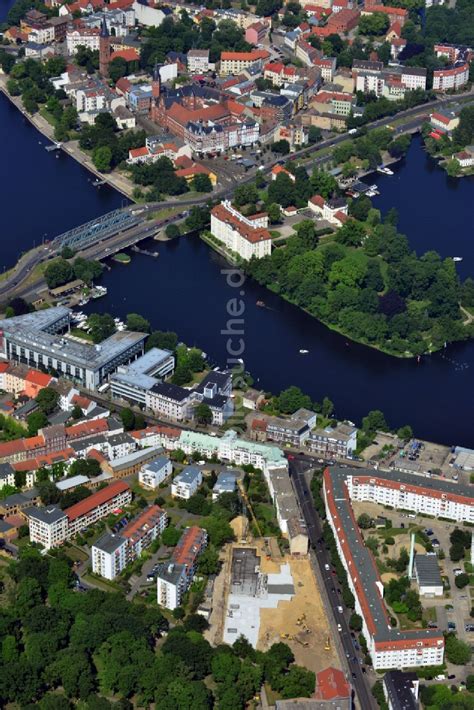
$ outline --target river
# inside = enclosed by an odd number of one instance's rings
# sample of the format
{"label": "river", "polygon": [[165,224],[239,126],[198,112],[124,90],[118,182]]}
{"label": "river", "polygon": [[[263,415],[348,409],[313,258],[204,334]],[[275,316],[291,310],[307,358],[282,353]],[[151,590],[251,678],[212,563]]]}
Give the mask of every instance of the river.
{"label": "river", "polygon": [[[95,310],[106,310],[123,318],[128,312],[138,312],[149,318],[154,328],[176,331],[184,342],[201,346],[215,362],[225,365],[228,359],[227,308],[230,298],[241,297],[245,307],[243,333],[245,367],[254,375],[258,387],[276,392],[295,383],[316,400],[328,395],[335,403],[337,415],[357,421],[371,409],[382,409],[393,427],[409,422],[420,437],[450,444],[473,445],[474,343],[458,344],[417,363],[395,359],[348,341],[281,299],[248,280],[240,289],[227,285],[225,262],[196,237],[151,244],[161,252],[158,259],[134,253],[130,266],[114,264],[111,271],[105,273],[101,282],[108,288],[108,296],[91,304]],[[96,189],[91,184],[92,176],[74,160],[61,153],[58,158],[44,150],[45,139],[0,94],[2,208],[3,238],[0,244],[3,268],[9,266],[23,249],[123,204],[122,196],[106,186]],[[462,276],[474,273],[471,214],[474,192],[474,180],[452,181],[427,158],[416,138],[405,161],[398,165],[394,177],[376,176],[382,192],[374,204],[384,210],[394,205],[400,212],[400,226],[418,252],[432,247],[444,255],[463,255]],[[266,302],[265,309],[255,306],[258,299]],[[309,350],[307,355],[298,354],[301,348]]]}

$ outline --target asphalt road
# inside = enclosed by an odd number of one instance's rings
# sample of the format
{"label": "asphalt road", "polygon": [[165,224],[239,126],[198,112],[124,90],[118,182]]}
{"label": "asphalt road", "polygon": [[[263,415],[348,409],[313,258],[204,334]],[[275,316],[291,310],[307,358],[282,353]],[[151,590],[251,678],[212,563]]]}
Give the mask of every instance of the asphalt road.
{"label": "asphalt road", "polygon": [[297,456],[289,460],[289,473],[307,526],[310,542],[314,552],[311,558],[313,564],[317,565],[319,573],[318,578],[322,578],[326,593],[327,601],[333,616],[334,625],[340,624],[342,630],[338,634],[346,659],[350,674],[348,678],[358,696],[360,707],[364,710],[378,707],[371,693],[367,675],[362,673],[361,664],[359,660],[360,654],[356,652],[347,619],[348,613],[340,614],[337,607],[342,604],[340,596],[334,591],[338,585],[337,581],[332,572],[325,569],[326,564],[332,569],[331,561],[325,545],[320,543],[322,536],[322,525],[314,507],[305,474],[311,467],[318,467],[317,459],[306,456]]}

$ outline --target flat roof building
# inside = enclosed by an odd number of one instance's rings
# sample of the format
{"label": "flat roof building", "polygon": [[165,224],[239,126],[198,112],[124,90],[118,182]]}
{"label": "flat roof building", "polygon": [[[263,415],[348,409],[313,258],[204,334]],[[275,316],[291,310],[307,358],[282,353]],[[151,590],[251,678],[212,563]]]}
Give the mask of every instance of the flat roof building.
{"label": "flat roof building", "polygon": [[418,696],[419,690],[419,680],[415,672],[403,672],[399,670],[394,670],[386,673],[383,679],[383,688],[385,697],[390,710],[418,710],[419,706]]}
{"label": "flat roof building", "polygon": [[217,480],[213,488],[212,493],[212,499],[215,500],[223,493],[232,493],[236,490],[237,486],[237,480],[240,473],[233,471],[222,471],[218,476]]}
{"label": "flat roof building", "polygon": [[438,564],[438,559],[436,553],[430,554],[416,554],[414,564],[414,573],[419,589],[420,596],[429,596],[427,597],[443,596],[444,588]]}
{"label": "flat roof building", "polygon": [[104,380],[122,364],[128,363],[143,352],[146,334],[123,331],[116,332],[99,344],[80,342],[67,336],[71,322],[71,309],[59,306],[0,321],[0,330],[3,336],[0,346],[0,358],[26,364],[30,367],[52,369],[58,371],[61,376],[71,380],[91,390],[95,390]]}
{"label": "flat roof building", "polygon": [[175,365],[174,355],[169,351],[156,348],[152,348],[143,355],[128,365],[122,365],[118,367],[116,372],[110,377],[112,396],[145,405],[146,399],[146,392],[151,389],[161,380],[173,372]]}

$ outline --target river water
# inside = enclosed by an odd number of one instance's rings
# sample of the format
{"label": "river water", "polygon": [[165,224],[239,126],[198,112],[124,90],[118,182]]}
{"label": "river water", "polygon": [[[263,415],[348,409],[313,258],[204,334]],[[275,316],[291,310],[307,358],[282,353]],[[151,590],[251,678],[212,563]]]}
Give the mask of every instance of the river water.
{"label": "river water", "polygon": [[[243,354],[246,368],[253,374],[259,387],[276,392],[295,383],[316,400],[328,395],[335,403],[337,415],[357,421],[370,409],[381,408],[392,426],[410,423],[418,436],[448,444],[474,445],[474,343],[458,344],[419,362],[398,360],[351,342],[249,280],[239,287],[228,285],[227,264],[196,237],[151,244],[160,251],[159,259],[135,253],[129,266],[114,264],[101,281],[108,289],[108,296],[93,303],[93,308],[123,317],[129,312],[139,312],[151,321],[153,328],[176,331],[184,342],[201,346],[216,363],[226,365],[229,356],[229,302],[236,297],[243,300]],[[2,214],[1,267],[9,267],[23,249],[121,205],[123,197],[107,187],[93,188],[91,174],[62,152],[58,158],[44,150],[45,139],[0,95]],[[400,211],[400,227],[418,252],[434,248],[445,256],[459,255],[465,258],[459,266],[463,276],[474,273],[474,252],[472,227],[473,179],[451,180],[423,153],[419,140],[415,139],[406,160],[398,165],[394,177],[374,176],[383,193],[373,202],[384,211],[393,206]],[[265,301],[266,308],[256,307],[257,300]],[[301,356],[299,349],[307,349],[309,353]]]}

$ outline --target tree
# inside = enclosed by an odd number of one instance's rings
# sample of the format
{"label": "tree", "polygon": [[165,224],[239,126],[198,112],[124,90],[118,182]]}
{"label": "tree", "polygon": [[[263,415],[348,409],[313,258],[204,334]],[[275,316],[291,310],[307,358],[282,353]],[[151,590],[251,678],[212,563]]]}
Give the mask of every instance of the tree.
{"label": "tree", "polygon": [[273,152],[281,154],[286,155],[290,152],[290,145],[288,141],[284,139],[282,139],[272,144],[271,148]]}
{"label": "tree", "polygon": [[310,126],[308,130],[308,140],[311,145],[320,141],[322,137],[321,129],[315,126]]}
{"label": "tree", "polygon": [[397,436],[401,439],[405,441],[408,441],[413,438],[413,431],[410,425],[404,425],[397,430]]}
{"label": "tree", "polygon": [[355,613],[353,613],[350,618],[349,622],[349,626],[353,631],[358,632],[362,631],[362,618],[359,614]]}
{"label": "tree", "polygon": [[367,433],[374,433],[378,430],[384,431],[388,431],[388,426],[385,419],[384,414],[379,410],[373,410],[368,413],[368,415],[362,419],[362,429]]}
{"label": "tree", "polygon": [[367,514],[365,513],[361,513],[357,519],[358,526],[362,529],[368,529],[372,527],[373,527],[373,521],[371,517]]}
{"label": "tree", "polygon": [[372,207],[372,203],[369,197],[363,195],[357,199],[352,200],[349,206],[349,214],[357,220],[362,222],[366,221],[370,211]]}
{"label": "tree", "polygon": [[279,204],[273,203],[268,206],[267,211],[270,223],[275,225],[281,221],[281,212]]}
{"label": "tree", "polygon": [[28,432],[30,436],[36,436],[39,430],[48,424],[48,419],[45,413],[40,410],[34,412],[27,417]]}
{"label": "tree", "polygon": [[89,315],[87,322],[88,326],[90,329],[90,333],[94,343],[100,343],[104,340],[112,335],[115,331],[115,323],[113,317],[109,314],[106,313],[102,314],[94,314]]}
{"label": "tree", "polygon": [[310,179],[312,187],[315,193],[320,195],[327,200],[333,193],[337,193],[338,189],[338,185],[336,179],[329,173],[315,168]]}
{"label": "tree", "polygon": [[280,692],[283,698],[307,697],[309,698],[313,694],[315,687],[315,673],[297,665],[293,665],[288,672],[282,677],[281,682]]}
{"label": "tree", "polygon": [[150,330],[150,325],[149,321],[139,314],[135,313],[127,314],[126,320],[126,324],[127,330],[148,333]]}
{"label": "tree", "polygon": [[457,588],[461,589],[468,585],[470,581],[470,578],[468,574],[464,573],[460,574],[458,574],[455,578],[455,584]]}
{"label": "tree", "polygon": [[464,546],[459,543],[455,543],[451,545],[449,552],[450,558],[453,562],[457,562],[464,559]]}
{"label": "tree", "polygon": [[162,541],[163,545],[170,547],[176,546],[181,536],[181,532],[177,528],[170,524],[162,533]]}
{"label": "tree", "polygon": [[44,276],[48,286],[51,289],[64,284],[72,280],[73,276],[73,269],[69,262],[62,258],[58,258],[49,263],[44,272]]}
{"label": "tree", "polygon": [[198,563],[198,571],[202,574],[207,575],[211,575],[216,574],[219,570],[219,555],[217,550],[213,546],[208,546],[204,552],[199,556]]}
{"label": "tree", "polygon": [[332,401],[327,397],[324,397],[322,404],[321,411],[322,415],[327,418],[331,416],[334,410],[334,405]]}
{"label": "tree", "polygon": [[446,163],[445,167],[447,173],[449,177],[459,177],[462,171],[461,165],[456,158],[450,158]]}
{"label": "tree", "polygon": [[110,79],[115,83],[122,77],[126,76],[128,72],[128,66],[127,62],[124,58],[120,57],[115,57],[109,64],[108,70]]}
{"label": "tree", "polygon": [[270,203],[276,203],[283,207],[287,207],[294,204],[295,200],[295,186],[293,181],[286,172],[280,172],[275,180],[271,182],[268,188],[268,199]]}
{"label": "tree", "polygon": [[199,423],[204,425],[208,425],[212,424],[213,418],[213,414],[211,408],[206,403],[202,402],[198,404],[194,411],[195,417]]}
{"label": "tree", "polygon": [[379,36],[385,34],[389,27],[389,19],[385,13],[374,12],[369,15],[362,15],[359,20],[359,32],[362,34]]}
{"label": "tree", "polygon": [[37,487],[38,487],[39,495],[43,504],[48,505],[54,504],[59,502],[61,496],[60,492],[56,486],[53,482],[48,480],[40,483]]}
{"label": "tree", "polygon": [[449,633],[445,638],[445,650],[447,661],[456,665],[466,665],[470,662],[471,656],[471,649],[469,645],[464,642],[457,639],[455,635]]}
{"label": "tree", "polygon": [[311,408],[311,401],[310,397],[304,394],[299,387],[292,386],[281,392],[278,398],[278,406],[281,411],[286,414],[291,414],[300,408]]}
{"label": "tree", "polygon": [[108,172],[111,170],[112,156],[112,152],[110,146],[102,146],[94,149],[92,156],[93,163],[97,170],[101,172]]}
{"label": "tree", "polygon": [[235,205],[239,207],[249,204],[255,204],[258,200],[258,193],[256,188],[254,184],[250,183],[250,184],[241,185],[237,186],[234,192],[234,196],[233,200]]}
{"label": "tree", "polygon": [[210,178],[208,174],[203,173],[199,173],[194,176],[192,183],[193,188],[196,192],[207,193],[212,192],[213,186]]}
{"label": "tree", "polygon": [[180,386],[185,384],[192,380],[193,375],[191,370],[187,364],[178,364],[173,375],[172,380],[173,383]]}
{"label": "tree", "polygon": [[145,349],[147,351],[153,347],[156,347],[162,349],[166,349],[171,351],[175,350],[178,342],[178,338],[177,334],[173,332],[153,331],[150,335],[147,340]]}
{"label": "tree", "polygon": [[133,429],[135,424],[135,416],[133,411],[129,408],[123,408],[120,413],[120,418],[125,429],[128,431]]}
{"label": "tree", "polygon": [[168,224],[165,230],[165,232],[166,236],[170,239],[178,237],[181,234],[179,226],[176,224]]}
{"label": "tree", "polygon": [[41,410],[43,412],[46,414],[51,414],[56,408],[58,404],[59,398],[59,393],[55,390],[49,387],[45,387],[38,393],[35,399]]}

